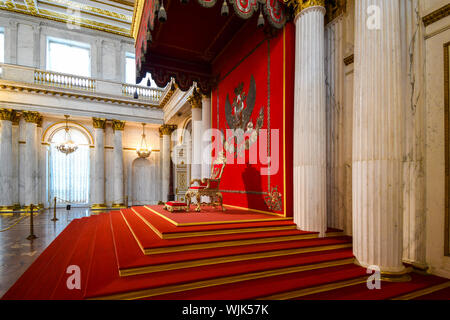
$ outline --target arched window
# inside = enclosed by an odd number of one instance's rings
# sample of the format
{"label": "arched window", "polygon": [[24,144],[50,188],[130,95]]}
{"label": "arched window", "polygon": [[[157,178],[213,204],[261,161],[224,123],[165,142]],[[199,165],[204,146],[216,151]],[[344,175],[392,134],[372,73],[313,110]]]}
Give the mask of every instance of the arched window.
{"label": "arched window", "polygon": [[57,150],[57,145],[65,140],[65,127],[58,128],[53,132],[49,138],[50,146],[50,171],[50,200],[57,196],[57,203],[62,204],[68,203],[82,205],[89,203],[89,169],[90,160],[89,139],[86,134],[76,127],[69,125],[72,140],[78,145],[78,149],[74,152],[67,155]]}

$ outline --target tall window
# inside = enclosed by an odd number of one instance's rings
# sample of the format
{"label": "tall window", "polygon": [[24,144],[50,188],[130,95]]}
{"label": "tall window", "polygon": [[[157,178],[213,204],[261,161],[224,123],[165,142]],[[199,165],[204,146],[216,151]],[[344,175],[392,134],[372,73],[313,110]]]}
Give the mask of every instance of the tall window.
{"label": "tall window", "polygon": [[88,77],[91,77],[91,62],[90,45],[88,44],[50,37],[47,37],[47,70],[52,71]]}
{"label": "tall window", "polygon": [[4,31],[4,28],[0,28],[0,63],[4,63],[5,62],[4,58],[5,50]]}
{"label": "tall window", "polygon": [[[135,54],[130,52],[126,52],[125,61],[125,79],[126,83],[131,84],[136,84],[136,69],[135,58]],[[152,80],[151,75],[147,73],[145,78],[143,78],[141,82],[137,85],[143,86],[147,86],[148,78],[150,81],[150,87],[157,87],[155,82]]]}
{"label": "tall window", "polygon": [[64,204],[67,202],[74,204],[88,204],[89,200],[89,165],[90,161],[89,150],[89,141],[85,134],[76,128],[70,127],[71,139],[78,145],[78,149],[74,152],[68,155],[63,154],[56,149],[58,143],[63,142],[65,138],[65,132],[63,127],[55,132],[51,138],[50,157],[50,200],[57,196],[57,203]]}

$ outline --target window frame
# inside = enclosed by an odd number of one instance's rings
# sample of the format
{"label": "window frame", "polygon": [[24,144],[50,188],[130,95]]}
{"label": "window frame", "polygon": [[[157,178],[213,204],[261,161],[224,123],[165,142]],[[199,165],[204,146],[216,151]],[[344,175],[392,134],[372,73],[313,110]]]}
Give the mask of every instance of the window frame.
{"label": "window frame", "polygon": [[46,39],[46,63],[45,70],[53,72],[58,72],[49,69],[50,63],[50,45],[51,43],[55,43],[65,45],[72,47],[82,48],[83,49],[87,49],[87,50],[89,54],[89,60],[88,69],[89,73],[88,78],[92,77],[92,48],[90,43],[76,41],[68,39],[60,38],[52,36],[47,36]]}

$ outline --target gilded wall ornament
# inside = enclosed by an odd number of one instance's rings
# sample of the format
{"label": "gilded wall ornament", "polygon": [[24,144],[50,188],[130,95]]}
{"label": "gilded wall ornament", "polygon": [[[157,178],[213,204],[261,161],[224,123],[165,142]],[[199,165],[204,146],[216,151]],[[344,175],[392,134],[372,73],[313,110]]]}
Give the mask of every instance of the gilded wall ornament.
{"label": "gilded wall ornament", "polygon": [[230,102],[228,93],[225,102],[225,112],[226,120],[230,129],[234,130],[234,135],[231,137],[226,137],[226,132],[224,139],[224,147],[227,152],[232,153],[237,157],[237,155],[241,156],[245,150],[249,150],[250,146],[256,142],[259,135],[259,131],[263,125],[264,121],[264,108],[262,105],[255,123],[251,120],[251,117],[255,106],[256,98],[256,84],[253,76],[251,74],[249,91],[248,96],[244,90],[244,82],[240,83],[234,90],[235,95],[232,105]]}
{"label": "gilded wall ornament", "polygon": [[266,204],[269,209],[275,211],[281,211],[282,209],[282,195],[278,190],[278,186],[274,186],[271,190],[264,198]]}

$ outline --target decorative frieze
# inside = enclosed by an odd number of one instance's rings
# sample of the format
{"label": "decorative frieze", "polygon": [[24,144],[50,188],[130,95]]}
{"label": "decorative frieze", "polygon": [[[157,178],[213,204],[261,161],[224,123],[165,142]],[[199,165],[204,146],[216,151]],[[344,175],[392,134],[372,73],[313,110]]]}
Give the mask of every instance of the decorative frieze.
{"label": "decorative frieze", "polygon": [[424,24],[426,27],[450,15],[450,4],[448,4],[435,11],[427,15],[422,19]]}

